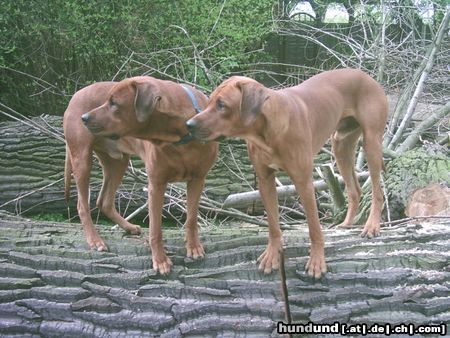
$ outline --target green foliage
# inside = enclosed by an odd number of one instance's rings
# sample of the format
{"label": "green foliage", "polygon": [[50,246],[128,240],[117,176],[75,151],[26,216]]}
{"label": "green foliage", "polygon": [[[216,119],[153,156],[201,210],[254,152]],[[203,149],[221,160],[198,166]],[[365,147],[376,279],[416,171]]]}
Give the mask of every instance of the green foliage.
{"label": "green foliage", "polygon": [[387,167],[387,173],[385,183],[391,197],[397,199],[394,201],[404,207],[412,193],[418,188],[422,188],[431,183],[440,183],[450,185],[450,161],[447,153],[439,147],[435,149],[432,146],[428,147],[417,148],[406,152],[399,157],[391,161]]}
{"label": "green foliage", "polygon": [[[40,221],[57,222],[67,222],[67,215],[56,213],[40,213],[33,215],[29,215],[30,218],[36,220]],[[92,215],[95,225],[109,226],[110,227],[115,225],[112,221],[100,214],[99,217],[95,217],[95,211]],[[162,223],[162,228],[176,228],[181,226],[173,219],[167,218],[163,218]],[[147,230],[149,226],[147,219],[143,219],[139,217],[135,217],[132,221],[133,223],[138,225]],[[79,219],[77,218],[69,222],[73,223],[79,223]]]}
{"label": "green foliage", "polygon": [[[40,213],[33,215],[29,215],[30,218],[36,220],[40,221],[57,222],[67,222],[67,215],[58,213]],[[100,217],[100,218],[94,220],[95,223],[99,225],[113,226],[114,225],[109,219]],[[78,217],[75,221],[71,221],[73,224],[73,222],[78,224],[79,220]]]}
{"label": "green foliage", "polygon": [[[263,52],[252,52],[260,49],[266,33],[270,30],[273,0],[238,0],[216,1],[189,0],[177,1],[118,0],[112,1],[88,1],[74,0],[38,1],[19,0],[2,2],[0,14],[0,101],[24,114],[35,115],[43,113],[62,114],[70,96],[83,86],[96,81],[110,80],[117,74],[117,79],[145,73],[159,77],[165,76],[195,82],[209,89],[227,73],[244,70],[246,64],[269,58]],[[208,69],[209,79],[205,73],[203,69]]]}
{"label": "green foliage", "polygon": [[58,222],[65,222],[67,221],[67,217],[61,214],[57,214],[49,213],[46,214],[42,213],[38,213],[40,214],[30,216],[30,218],[41,221]]}
{"label": "green foliage", "polygon": [[264,54],[261,49],[264,39],[270,30],[273,0],[256,1],[252,0],[235,0],[206,2],[198,0],[172,1],[169,5],[165,2],[157,6],[159,10],[159,15],[153,17],[152,27],[146,40],[150,42],[147,46],[147,53],[142,56],[143,63],[152,67],[163,63],[166,71],[175,77],[194,82],[206,88],[210,89],[225,76],[232,72],[240,72],[248,68],[248,64],[260,60],[266,60],[270,57]]}
{"label": "green foliage", "polygon": [[94,81],[110,79],[116,65],[126,50],[125,45],[120,42],[127,40],[128,29],[119,29],[124,16],[129,14],[128,10],[112,2],[50,1],[35,1],[20,0],[3,4],[0,14],[0,66],[8,69],[3,68],[0,85],[2,89],[0,98],[2,102],[26,114],[36,115],[44,112],[61,113],[68,99],[79,87]]}

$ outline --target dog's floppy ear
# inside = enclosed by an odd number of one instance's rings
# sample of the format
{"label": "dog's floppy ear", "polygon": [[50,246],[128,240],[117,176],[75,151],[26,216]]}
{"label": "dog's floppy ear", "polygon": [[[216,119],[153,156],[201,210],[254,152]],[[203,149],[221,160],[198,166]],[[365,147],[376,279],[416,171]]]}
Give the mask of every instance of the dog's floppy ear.
{"label": "dog's floppy ear", "polygon": [[255,120],[261,112],[265,102],[269,97],[267,90],[264,86],[257,82],[242,82],[237,84],[241,91],[241,119],[244,125],[247,126],[254,122]]}
{"label": "dog's floppy ear", "polygon": [[145,122],[156,108],[157,104],[162,99],[156,87],[152,84],[148,82],[134,82],[133,86],[135,90],[135,97],[134,104],[136,115],[138,122]]}
{"label": "dog's floppy ear", "polygon": [[135,89],[135,97],[134,104],[136,115],[138,122],[145,122],[154,111],[157,111],[165,113],[170,113],[170,108],[169,99],[163,95],[163,92],[158,85],[149,81],[147,82],[134,82],[133,85]]}

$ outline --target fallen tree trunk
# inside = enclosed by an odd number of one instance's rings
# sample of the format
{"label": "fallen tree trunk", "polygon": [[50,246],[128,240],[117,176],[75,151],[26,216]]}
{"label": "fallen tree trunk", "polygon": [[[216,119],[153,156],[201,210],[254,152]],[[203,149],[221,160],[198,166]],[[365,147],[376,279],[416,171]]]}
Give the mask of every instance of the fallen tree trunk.
{"label": "fallen tree trunk", "polygon": [[[57,116],[43,116],[23,121],[0,123],[0,208],[19,214],[56,214],[64,216],[77,216],[76,206],[77,194],[74,180],[72,180],[71,193],[72,199],[67,203],[64,198],[64,175],[65,145],[62,130],[62,118]],[[130,175],[126,175],[120,190],[117,195],[117,203],[119,212],[124,214],[137,208],[146,201],[146,194],[141,190],[145,183],[139,183]],[[90,193],[92,206],[94,205],[102,183],[102,173],[98,161],[94,161],[91,176]],[[134,165],[139,168],[142,166],[138,161]]]}
{"label": "fallen tree trunk", "polygon": [[[2,260],[0,267],[0,336],[17,337],[155,337],[198,337],[202,336],[281,337],[277,332],[277,323],[285,317],[278,272],[266,275],[258,270],[257,258],[267,245],[267,230],[240,227],[236,222],[201,229],[202,240],[207,253],[204,259],[196,260],[187,258],[182,229],[176,228],[164,229],[165,243],[174,265],[169,276],[161,276],[152,269],[149,248],[144,244],[148,228],[140,238],[123,236],[123,231],[103,226],[97,228],[111,250],[107,252],[89,251],[81,227],[73,224],[33,221],[0,212],[0,252]],[[370,240],[360,237],[360,229],[324,229],[328,271],[322,280],[313,281],[304,270],[309,254],[309,239],[306,225],[283,232],[285,267],[291,314],[294,323],[360,323],[369,326],[383,324],[400,325],[407,317],[409,325],[444,324],[448,331],[450,300],[450,279],[448,253],[450,242],[450,221],[429,219],[416,224],[383,227],[381,237]]]}
{"label": "fallen tree trunk", "polygon": [[[0,199],[0,207],[19,214],[34,209],[35,212],[47,212],[54,213],[66,210],[66,204],[62,195],[63,187],[63,171],[65,154],[63,141],[46,135],[34,125],[23,122],[6,122],[1,124],[0,131],[0,188],[1,192]],[[41,119],[37,118],[32,121],[42,126],[48,123],[61,128],[62,118],[55,118]],[[93,184],[93,194],[96,193],[95,184],[96,178],[94,173]]]}

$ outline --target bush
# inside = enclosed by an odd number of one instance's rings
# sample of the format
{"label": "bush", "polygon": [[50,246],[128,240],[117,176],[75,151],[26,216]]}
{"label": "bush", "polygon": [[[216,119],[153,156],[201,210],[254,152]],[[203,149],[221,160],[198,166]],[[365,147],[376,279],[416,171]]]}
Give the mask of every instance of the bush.
{"label": "bush", "polygon": [[[119,80],[125,77],[145,73],[161,77],[165,76],[193,81],[208,88],[212,87],[211,79],[218,82],[224,74],[234,71],[240,71],[240,66],[256,60],[268,58],[263,52],[252,53],[261,47],[264,36],[270,30],[273,0],[236,0],[207,2],[198,0],[174,1],[81,1],[77,0],[57,1],[36,1],[19,0],[3,2],[0,14],[0,101],[26,115],[38,115],[43,113],[62,114],[68,101],[73,93],[82,87],[96,81],[110,80],[114,77]],[[206,68],[210,71],[210,80],[202,70]],[[187,35],[180,29],[186,29]]]}

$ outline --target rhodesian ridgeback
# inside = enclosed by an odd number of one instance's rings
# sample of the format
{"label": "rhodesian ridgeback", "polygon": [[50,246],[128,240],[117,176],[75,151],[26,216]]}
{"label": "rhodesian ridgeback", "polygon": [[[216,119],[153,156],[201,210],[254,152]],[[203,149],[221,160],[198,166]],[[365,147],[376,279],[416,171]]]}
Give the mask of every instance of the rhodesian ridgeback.
{"label": "rhodesian ridgeback", "polygon": [[267,273],[279,267],[279,253],[282,249],[282,236],[279,225],[278,202],[275,183],[275,169],[283,169],[288,173],[294,184],[302,202],[308,224],[311,243],[310,257],[306,265],[309,275],[318,278],[326,271],[324,248],[324,241],[319,220],[312,177],[313,165],[313,158],[332,134],[332,146],[338,167],[345,182],[348,196],[348,209],[345,220],[340,226],[345,227],[351,225],[357,211],[361,193],[359,184],[354,170],[355,148],[360,135],[364,135],[364,148],[369,168],[372,185],[372,202],[370,214],[361,235],[371,237],[379,234],[383,196],[380,184],[380,174],[383,166],[382,149],[382,138],[387,118],[387,101],[383,90],[377,82],[360,70],[342,69],[320,73],[297,86],[280,90],[271,90],[252,79],[244,77],[232,77],[221,84],[212,94],[206,109],[200,114],[187,121],[187,125],[193,135],[200,140],[207,141],[214,140],[221,136],[231,136],[244,138],[247,142],[248,153],[257,174],[260,192],[267,214],[269,226],[269,239],[267,248],[258,259],[260,269]]}
{"label": "rhodesian ridgeback", "polygon": [[64,116],[64,131],[66,139],[66,199],[70,192],[70,172],[73,171],[78,191],[78,211],[90,248],[98,250],[108,250],[106,245],[94,227],[89,208],[89,181],[92,162],[92,151],[96,154],[102,166],[103,172],[103,185],[97,200],[97,205],[102,212],[125,230],[134,234],[141,233],[140,227],[125,220],[116,210],[114,200],[116,191],[123,178],[131,154],[137,154],[145,163],[148,181],[150,240],[153,268],[163,274],[169,274],[172,264],[163,247],[161,225],[162,211],[166,187],[169,182],[187,181],[187,218],[185,223],[187,256],[195,258],[204,257],[204,250],[199,238],[197,221],[199,201],[207,172],[214,162],[218,151],[217,143],[202,144],[195,140],[185,144],[174,145],[188,133],[184,122],[195,114],[194,103],[201,107],[206,107],[207,97],[199,91],[190,87],[186,92],[181,85],[148,77],[136,77],[117,82],[104,82],[91,85],[77,92],[70,102]]}

